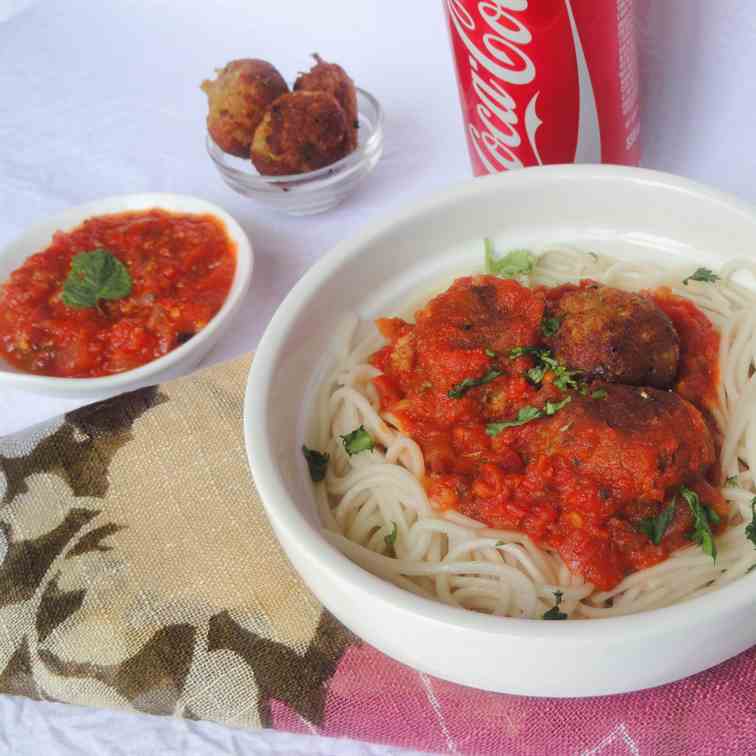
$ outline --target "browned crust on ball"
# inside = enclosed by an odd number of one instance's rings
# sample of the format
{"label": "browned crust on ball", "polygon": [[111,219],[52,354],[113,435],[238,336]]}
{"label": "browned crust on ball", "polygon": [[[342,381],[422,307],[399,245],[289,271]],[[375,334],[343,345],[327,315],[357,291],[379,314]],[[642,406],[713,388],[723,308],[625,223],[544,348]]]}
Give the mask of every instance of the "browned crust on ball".
{"label": "browned crust on ball", "polygon": [[331,164],[349,154],[347,121],[343,110],[338,102],[332,95],[322,92],[298,91],[283,95],[270,105],[255,133],[250,155],[253,163],[262,175],[288,175],[308,172]]}
{"label": "browned crust on ball", "polygon": [[240,59],[229,62],[224,68],[219,70],[216,79],[204,81],[201,86],[208,98],[207,128],[215,143],[225,152],[241,157],[248,157],[254,133],[262,119],[269,104],[289,90],[282,76],[272,64],[260,59]]}
{"label": "browned crust on ball", "polygon": [[317,63],[306,73],[300,74],[293,87],[293,91],[320,91],[328,93],[334,96],[343,108],[348,126],[348,142],[350,151],[356,148],[358,140],[358,112],[356,88],[354,82],[340,65],[324,61],[316,52],[313,56]]}
{"label": "browned crust on ball", "polygon": [[679,337],[669,317],[651,300],[643,296],[611,287],[597,285],[566,292],[555,304],[549,306],[549,315],[558,317],[561,323],[557,332],[546,340],[556,356],[572,369],[579,370],[588,378],[637,385],[647,385],[659,388],[670,388],[676,378],[679,356]]}

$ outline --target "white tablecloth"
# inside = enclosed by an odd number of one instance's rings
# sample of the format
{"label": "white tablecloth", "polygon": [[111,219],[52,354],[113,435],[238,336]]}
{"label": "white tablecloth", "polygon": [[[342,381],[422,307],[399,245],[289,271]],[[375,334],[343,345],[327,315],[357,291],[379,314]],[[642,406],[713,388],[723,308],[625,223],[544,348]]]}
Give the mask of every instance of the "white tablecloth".
{"label": "white tablecloth", "polygon": [[[361,0],[357,2],[290,0],[284,2],[132,0],[116,2],[0,0],[0,248],[32,223],[69,206],[111,194],[166,190],[199,195],[226,208],[246,229],[257,253],[253,285],[240,317],[206,362],[223,360],[254,348],[277,305],[306,269],[336,242],[353,234],[368,220],[383,216],[450,183],[470,177],[441,0]],[[234,193],[222,183],[204,150],[205,97],[197,85],[217,67],[236,57],[260,57],[272,61],[290,81],[310,65],[308,54],[315,51],[345,66],[359,85],[377,95],[386,110],[386,154],[373,175],[348,203],[321,217],[293,218],[273,213]],[[639,0],[644,164],[707,182],[751,200],[756,200],[756,76],[756,10],[751,0]],[[0,751],[11,753],[296,753],[388,753],[321,739],[235,732],[214,726],[29,703],[0,696]],[[4,389],[0,397],[0,435],[79,406],[79,401],[42,398]]]}

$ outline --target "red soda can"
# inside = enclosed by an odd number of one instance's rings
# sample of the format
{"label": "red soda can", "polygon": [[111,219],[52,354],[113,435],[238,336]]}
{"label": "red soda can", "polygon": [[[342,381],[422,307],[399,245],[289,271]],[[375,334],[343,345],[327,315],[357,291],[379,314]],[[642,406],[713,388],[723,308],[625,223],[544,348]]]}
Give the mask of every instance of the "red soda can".
{"label": "red soda can", "polygon": [[534,165],[577,162],[637,165],[640,159],[638,73],[633,0],[444,0],[470,157],[475,176]]}

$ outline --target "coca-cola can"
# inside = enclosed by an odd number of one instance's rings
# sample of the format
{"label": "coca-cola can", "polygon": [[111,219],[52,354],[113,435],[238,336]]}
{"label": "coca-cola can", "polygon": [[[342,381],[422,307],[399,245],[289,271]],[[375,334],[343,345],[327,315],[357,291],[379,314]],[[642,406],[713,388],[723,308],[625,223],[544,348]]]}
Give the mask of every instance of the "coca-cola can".
{"label": "coca-cola can", "polygon": [[444,0],[468,145],[475,176],[534,165],[577,162],[637,165],[640,158],[638,73],[633,0]]}

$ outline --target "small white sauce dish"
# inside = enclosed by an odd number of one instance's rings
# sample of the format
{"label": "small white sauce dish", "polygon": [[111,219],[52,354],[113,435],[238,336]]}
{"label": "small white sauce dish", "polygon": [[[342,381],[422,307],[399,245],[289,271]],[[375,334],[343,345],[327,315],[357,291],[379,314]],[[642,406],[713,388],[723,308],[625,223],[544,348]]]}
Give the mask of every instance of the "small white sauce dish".
{"label": "small white sauce dish", "polygon": [[50,244],[54,232],[72,230],[88,218],[109,214],[154,209],[183,213],[211,214],[221,220],[236,248],[236,268],[230,291],[222,307],[206,326],[188,341],[167,354],[143,366],[109,376],[89,378],[67,378],[43,376],[20,371],[0,357],[0,389],[12,387],[39,394],[62,397],[105,397],[161,382],[172,377],[186,373],[195,366],[218,340],[231,323],[249,288],[253,266],[253,250],[244,230],[228,213],[211,203],[195,197],[168,193],[146,193],[115,196],[96,200],[64,211],[30,228],[14,241],[0,250],[0,285],[33,254],[46,248]]}

